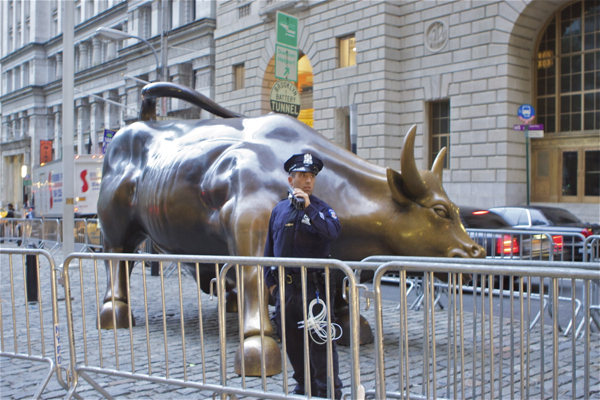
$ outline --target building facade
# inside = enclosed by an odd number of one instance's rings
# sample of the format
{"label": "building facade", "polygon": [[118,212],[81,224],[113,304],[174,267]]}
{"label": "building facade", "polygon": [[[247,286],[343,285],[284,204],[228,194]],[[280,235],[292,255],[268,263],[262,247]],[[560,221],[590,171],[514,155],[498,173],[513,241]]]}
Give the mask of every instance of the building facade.
{"label": "building facade", "polygon": [[[350,149],[353,139],[349,133],[356,129],[358,155],[372,162],[398,169],[401,143],[410,125],[418,124],[416,156],[423,169],[429,168],[441,146],[449,148],[444,174],[444,186],[451,199],[458,204],[490,208],[496,205],[525,204],[527,200],[527,150],[524,132],[513,130],[513,126],[522,123],[516,115],[521,104],[532,104],[539,117],[532,123],[544,125],[544,138],[530,139],[530,197],[533,204],[551,204],[569,209],[585,221],[600,222],[600,62],[600,3],[596,1],[548,0],[516,1],[270,1],[239,2],[231,0],[220,4],[217,10],[216,49],[216,100],[223,105],[248,115],[260,115],[269,111],[269,91],[274,79],[275,14],[278,10],[299,18],[298,49],[312,71],[311,84],[302,106],[311,107],[315,129],[340,146]],[[244,86],[235,82],[235,72],[242,65],[245,70]]]}
{"label": "building facade", "polygon": [[[215,26],[216,2],[197,0],[166,1],[76,0],[75,5],[75,116],[73,138],[75,154],[101,154],[105,129],[114,131],[137,119],[141,102],[140,91],[145,84],[162,78],[162,51],[166,44],[167,63],[165,79],[193,87],[208,96],[214,96],[214,46],[213,33]],[[2,112],[0,130],[0,180],[2,187],[0,201],[4,206],[11,201],[19,210],[31,197],[31,169],[40,164],[40,146],[49,142],[52,150],[50,160],[61,159],[63,133],[62,128],[62,73],[63,63],[62,32],[63,0],[8,0],[0,3],[0,66],[1,76],[0,108]],[[166,101],[164,112],[173,117],[200,118],[200,112],[179,101]],[[149,45],[135,38],[112,40],[95,33],[101,27],[115,29],[146,40]],[[27,169],[21,177],[24,165]]]}
{"label": "building facade", "polygon": [[[532,204],[549,204],[569,209],[585,221],[600,222],[600,3],[592,0],[371,1],[291,0],[164,1],[87,1],[76,1],[76,133],[76,153],[98,152],[104,128],[115,129],[136,118],[142,81],[156,80],[156,65],[152,52],[135,38],[112,43],[92,35],[99,26],[115,28],[147,39],[159,52],[161,31],[168,33],[168,79],[196,88],[225,107],[252,117],[270,112],[269,94],[274,81],[275,22],[277,10],[298,17],[299,88],[302,97],[300,119],[343,148],[356,150],[358,155],[374,163],[399,169],[400,147],[410,125],[417,124],[416,158],[423,169],[429,168],[441,146],[449,148],[443,186],[456,204],[484,207],[526,203],[528,191]],[[54,158],[60,158],[61,67],[60,3],[49,1],[30,2],[14,0],[2,2],[2,53],[1,57],[2,167],[3,202],[16,201],[22,187],[21,164],[37,165],[39,140],[53,140]],[[531,138],[528,146],[523,132],[513,130],[513,125],[522,124],[516,113],[521,104],[533,104],[538,117],[531,123],[544,125],[544,138]],[[208,117],[180,102],[170,101],[167,112],[172,117]],[[163,14],[168,22],[161,30]]]}

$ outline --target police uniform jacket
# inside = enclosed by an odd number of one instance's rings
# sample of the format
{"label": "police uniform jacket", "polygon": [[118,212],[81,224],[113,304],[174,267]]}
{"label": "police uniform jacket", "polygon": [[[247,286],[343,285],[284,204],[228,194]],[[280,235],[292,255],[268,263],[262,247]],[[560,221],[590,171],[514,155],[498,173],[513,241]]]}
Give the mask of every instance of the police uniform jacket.
{"label": "police uniform jacket", "polygon": [[[293,206],[289,200],[285,199],[279,202],[272,211],[264,253],[265,257],[323,258],[328,258],[332,242],[339,236],[341,229],[340,223],[334,210],[326,203],[315,196],[310,195],[310,205],[303,210],[299,211],[293,223],[295,231],[292,250],[283,248],[285,224],[289,224],[289,215],[293,210]],[[268,288],[276,283],[270,272],[270,268],[265,268],[265,281]]]}

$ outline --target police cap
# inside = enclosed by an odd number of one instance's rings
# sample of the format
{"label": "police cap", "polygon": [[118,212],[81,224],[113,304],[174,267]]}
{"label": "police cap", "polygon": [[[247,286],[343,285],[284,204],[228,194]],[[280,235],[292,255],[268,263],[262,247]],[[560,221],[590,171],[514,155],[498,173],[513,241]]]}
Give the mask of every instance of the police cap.
{"label": "police cap", "polygon": [[320,159],[313,155],[309,153],[305,153],[301,154],[296,154],[291,157],[285,162],[284,167],[285,171],[289,173],[294,172],[310,172],[316,175],[320,172],[323,167],[324,163]]}

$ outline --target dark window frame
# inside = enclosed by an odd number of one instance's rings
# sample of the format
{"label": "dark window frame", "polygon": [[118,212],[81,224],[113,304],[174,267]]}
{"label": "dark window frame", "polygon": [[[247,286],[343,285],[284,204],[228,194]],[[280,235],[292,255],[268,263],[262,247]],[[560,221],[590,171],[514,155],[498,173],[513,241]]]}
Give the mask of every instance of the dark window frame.
{"label": "dark window frame", "polygon": [[451,124],[451,107],[450,98],[438,101],[429,102],[429,113],[430,151],[429,164],[431,167],[440,150],[445,146],[447,150],[444,162],[444,169],[450,169],[450,158],[451,148],[450,144],[451,130],[450,128]]}

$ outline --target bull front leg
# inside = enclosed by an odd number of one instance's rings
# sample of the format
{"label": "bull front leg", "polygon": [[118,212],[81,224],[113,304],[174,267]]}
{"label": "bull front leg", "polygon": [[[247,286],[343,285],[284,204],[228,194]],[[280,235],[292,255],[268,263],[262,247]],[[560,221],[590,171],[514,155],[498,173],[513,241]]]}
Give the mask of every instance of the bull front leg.
{"label": "bull front leg", "polygon": [[[265,357],[265,372],[268,377],[281,372],[281,353],[277,343],[273,338],[274,331],[269,317],[268,308],[269,294],[265,287],[259,288],[260,276],[263,272],[262,267],[254,266],[243,266],[243,299],[242,297],[244,315],[243,328],[244,340],[243,357],[241,348],[237,349],[234,366],[234,371],[241,376],[243,359],[246,376],[261,376],[262,353]],[[265,202],[263,197],[259,202],[245,201],[245,206],[232,212],[229,219],[231,228],[231,236],[229,240],[230,253],[242,256],[262,256],[266,239],[271,208],[265,208]],[[261,326],[264,333],[264,343],[260,338]],[[260,307],[262,302],[263,308],[261,313]],[[261,295],[263,302],[258,300]],[[240,291],[238,282],[238,296]]]}

